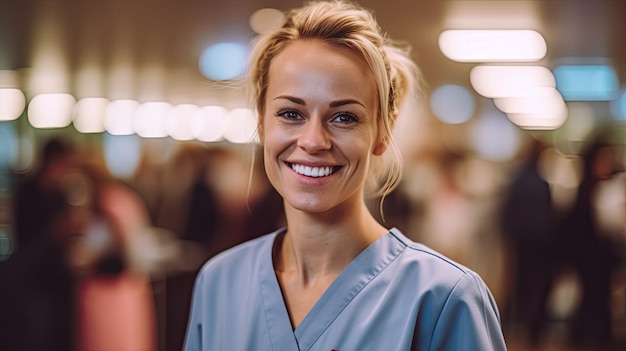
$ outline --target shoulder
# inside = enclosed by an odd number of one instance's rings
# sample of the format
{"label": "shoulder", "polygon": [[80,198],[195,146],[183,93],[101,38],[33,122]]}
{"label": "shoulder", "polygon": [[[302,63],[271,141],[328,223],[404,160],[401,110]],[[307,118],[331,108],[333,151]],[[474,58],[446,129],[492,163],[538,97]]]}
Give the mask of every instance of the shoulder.
{"label": "shoulder", "polygon": [[422,244],[412,241],[397,230],[392,229],[391,233],[406,246],[401,259],[402,272],[405,277],[412,277],[416,282],[419,291],[429,291],[424,298],[430,302],[441,306],[445,310],[449,309],[455,312],[451,313],[458,317],[460,310],[466,311],[468,316],[473,315],[477,316],[487,313],[495,320],[499,320],[499,311],[495,300],[489,288],[480,275],[471,269],[446,257],[440,253]]}
{"label": "shoulder", "polygon": [[424,303],[434,309],[440,311],[431,313],[439,316],[437,321],[447,330],[457,329],[450,326],[465,321],[475,321],[468,324],[472,324],[479,320],[473,327],[494,330],[498,330],[500,316],[497,304],[489,288],[479,274],[467,267],[422,244],[413,241],[409,239],[396,229],[392,229],[391,233],[400,242],[406,245],[400,258],[399,269],[404,280],[412,280],[419,297],[420,303]]}
{"label": "shoulder", "polygon": [[395,228],[392,228],[389,233],[400,243],[405,246],[403,257],[407,264],[414,264],[423,265],[437,270],[438,271],[445,271],[451,274],[460,276],[471,272],[471,269],[453,260],[425,245],[414,241],[405,236],[401,231]]}
{"label": "shoulder", "polygon": [[481,291],[487,287],[481,277],[473,270],[451,259],[423,244],[415,242],[408,238],[401,232],[394,228],[390,232],[405,248],[399,258],[399,264],[406,277],[411,277],[419,281],[421,286],[434,290],[446,290],[450,292],[461,290],[472,290]]}

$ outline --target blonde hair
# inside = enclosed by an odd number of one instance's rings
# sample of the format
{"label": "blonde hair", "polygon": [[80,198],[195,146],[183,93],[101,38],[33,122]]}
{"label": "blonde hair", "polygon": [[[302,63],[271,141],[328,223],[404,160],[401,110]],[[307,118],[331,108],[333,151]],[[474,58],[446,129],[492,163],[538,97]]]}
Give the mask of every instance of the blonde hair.
{"label": "blonde hair", "polygon": [[401,103],[408,95],[419,91],[420,73],[415,63],[409,56],[409,49],[393,43],[380,28],[372,12],[350,2],[333,0],[325,1],[311,2],[300,8],[289,11],[282,27],[273,33],[258,37],[254,44],[248,69],[248,74],[251,103],[259,115],[258,126],[262,126],[262,117],[265,107],[265,96],[268,85],[270,64],[275,57],[287,46],[295,40],[304,39],[319,39],[332,45],[347,47],[365,59],[373,74],[378,91],[378,103],[379,109],[376,120],[380,130],[379,135],[388,146],[382,158],[374,157],[367,189],[371,195],[384,197],[396,188],[402,176],[402,157],[392,135],[393,127],[398,116]]}

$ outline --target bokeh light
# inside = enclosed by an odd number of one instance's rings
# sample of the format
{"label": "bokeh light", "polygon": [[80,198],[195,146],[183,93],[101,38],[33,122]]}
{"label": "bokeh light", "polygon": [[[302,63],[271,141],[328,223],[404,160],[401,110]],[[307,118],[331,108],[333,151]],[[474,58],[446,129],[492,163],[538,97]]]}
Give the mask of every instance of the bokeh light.
{"label": "bokeh light", "polygon": [[13,165],[16,161],[18,150],[18,139],[12,124],[5,122],[0,122],[0,169],[8,167]]}
{"label": "bokeh light", "polygon": [[109,100],[105,98],[100,98],[94,97],[92,98],[84,98],[79,100],[74,107],[73,116],[73,125],[78,132],[85,133],[100,133],[105,131],[104,123],[105,115],[105,111],[109,103]]}
{"label": "bokeh light", "polygon": [[72,120],[72,111],[76,102],[75,98],[72,95],[63,93],[52,93],[50,94],[41,94],[34,97],[30,102],[28,108],[28,119],[31,125],[36,128],[46,129],[63,128],[71,124]]}
{"label": "bokeh light", "polygon": [[139,105],[133,118],[133,124],[135,132],[138,135],[145,138],[157,138],[166,137],[167,133],[165,125],[167,117],[172,109],[172,105],[165,102],[147,102]]}
{"label": "bokeh light", "polygon": [[494,103],[501,111],[505,112],[510,120],[515,124],[523,129],[540,130],[551,130],[556,129],[565,123],[568,111],[565,103],[558,91],[555,88],[545,87],[543,88],[536,88],[524,96],[508,97],[494,99]]}
{"label": "bokeh light", "polygon": [[573,64],[565,64],[559,66],[554,69],[554,75],[556,79],[557,87],[566,101],[608,101],[615,98],[619,87],[618,79],[614,68],[608,65],[592,64],[575,65]]}
{"label": "bokeh light", "polygon": [[194,135],[198,140],[206,142],[216,142],[222,140],[228,128],[227,109],[221,106],[213,105],[215,106],[205,106],[201,108],[201,113],[194,122]]}
{"label": "bokeh light", "polygon": [[477,93],[485,97],[491,98],[523,96],[527,95],[536,88],[552,87],[556,87],[556,83],[553,75],[551,71],[545,67],[541,66],[511,66],[481,65],[473,68],[470,72],[470,82]]}
{"label": "bokeh light", "polygon": [[616,120],[626,121],[626,90],[622,90],[617,96],[617,98],[611,101],[610,104],[611,113]]}
{"label": "bokeh light", "polygon": [[127,179],[132,176],[139,163],[141,155],[141,145],[140,138],[136,135],[112,135],[105,132],[103,140],[103,151],[106,164],[110,172],[117,177],[124,179]]}
{"label": "bokeh light", "polygon": [[446,123],[451,124],[458,124],[466,122],[474,115],[476,106],[473,96],[465,87],[458,85],[444,85],[437,88],[432,94],[430,100],[430,104],[433,112],[437,118]]}
{"label": "bokeh light", "polygon": [[228,122],[228,128],[224,135],[225,139],[233,143],[246,143],[255,142],[257,120],[252,110],[245,108],[238,108],[230,111],[227,116]]}
{"label": "bokeh light", "polygon": [[139,105],[137,101],[129,99],[121,99],[117,100],[111,101],[105,109],[104,124],[105,130],[112,135],[130,135],[135,133],[133,122],[133,117]]}
{"label": "bokeh light", "polygon": [[521,140],[518,128],[513,125],[506,117],[503,113],[492,107],[479,116],[471,127],[469,137],[472,147],[479,156],[485,160],[497,162],[502,162],[511,160],[515,155],[521,146]]}
{"label": "bokeh light", "polygon": [[197,120],[202,112],[198,106],[191,104],[181,104],[173,107],[167,116],[165,123],[166,132],[173,140],[184,141],[194,139],[194,126],[195,120]]}
{"label": "bokeh light", "polygon": [[285,14],[281,11],[276,9],[270,8],[264,8],[256,11],[250,16],[249,23],[251,29],[255,32],[259,34],[267,34],[281,27],[285,19]]}
{"label": "bokeh light", "polygon": [[461,62],[532,62],[540,60],[547,54],[547,45],[542,35],[536,31],[530,30],[444,30],[439,37],[439,48],[446,57],[454,61]]}
{"label": "bokeh light", "polygon": [[248,53],[247,48],[243,45],[236,43],[221,43],[211,46],[204,50],[199,59],[199,64],[200,72],[207,78],[218,81],[234,79],[240,77],[244,72],[247,61]]}
{"label": "bokeh light", "polygon": [[24,111],[26,104],[26,100],[24,94],[20,89],[12,88],[0,88],[0,121],[7,121],[14,120],[20,117]]}

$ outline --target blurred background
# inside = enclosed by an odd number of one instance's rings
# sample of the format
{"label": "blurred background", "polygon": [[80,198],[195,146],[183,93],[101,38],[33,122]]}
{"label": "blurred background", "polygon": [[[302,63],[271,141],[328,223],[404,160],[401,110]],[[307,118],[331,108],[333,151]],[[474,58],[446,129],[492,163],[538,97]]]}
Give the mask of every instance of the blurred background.
{"label": "blurred background", "polygon": [[[251,40],[281,25],[285,11],[303,3],[290,0],[120,0],[98,1],[62,0],[0,0],[0,307],[0,349],[7,350],[181,350],[194,278],[200,265],[215,253],[284,225],[281,200],[267,183],[254,133],[255,117],[238,82],[244,70]],[[490,287],[499,305],[510,350],[623,350],[626,346],[626,20],[626,0],[498,0],[363,0],[358,3],[373,10],[382,28],[394,39],[409,44],[425,80],[424,94],[410,101],[398,121],[396,137],[406,162],[403,183],[384,201],[384,222],[477,271]],[[372,212],[379,216],[377,199],[372,199]]]}

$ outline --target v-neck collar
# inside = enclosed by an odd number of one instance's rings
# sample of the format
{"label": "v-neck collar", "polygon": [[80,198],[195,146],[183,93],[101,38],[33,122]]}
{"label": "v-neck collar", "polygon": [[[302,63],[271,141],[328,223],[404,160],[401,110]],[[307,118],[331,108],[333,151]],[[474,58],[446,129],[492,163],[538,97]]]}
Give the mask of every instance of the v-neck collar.
{"label": "v-neck collar", "polygon": [[326,290],[294,331],[292,326],[273,265],[272,254],[272,249],[274,242],[278,236],[284,234],[284,228],[275,233],[274,237],[264,249],[266,257],[262,262],[260,269],[260,286],[269,335],[274,350],[309,350],[355,296],[402,252],[406,246],[401,234],[393,229],[370,245],[353,260],[339,275]]}

